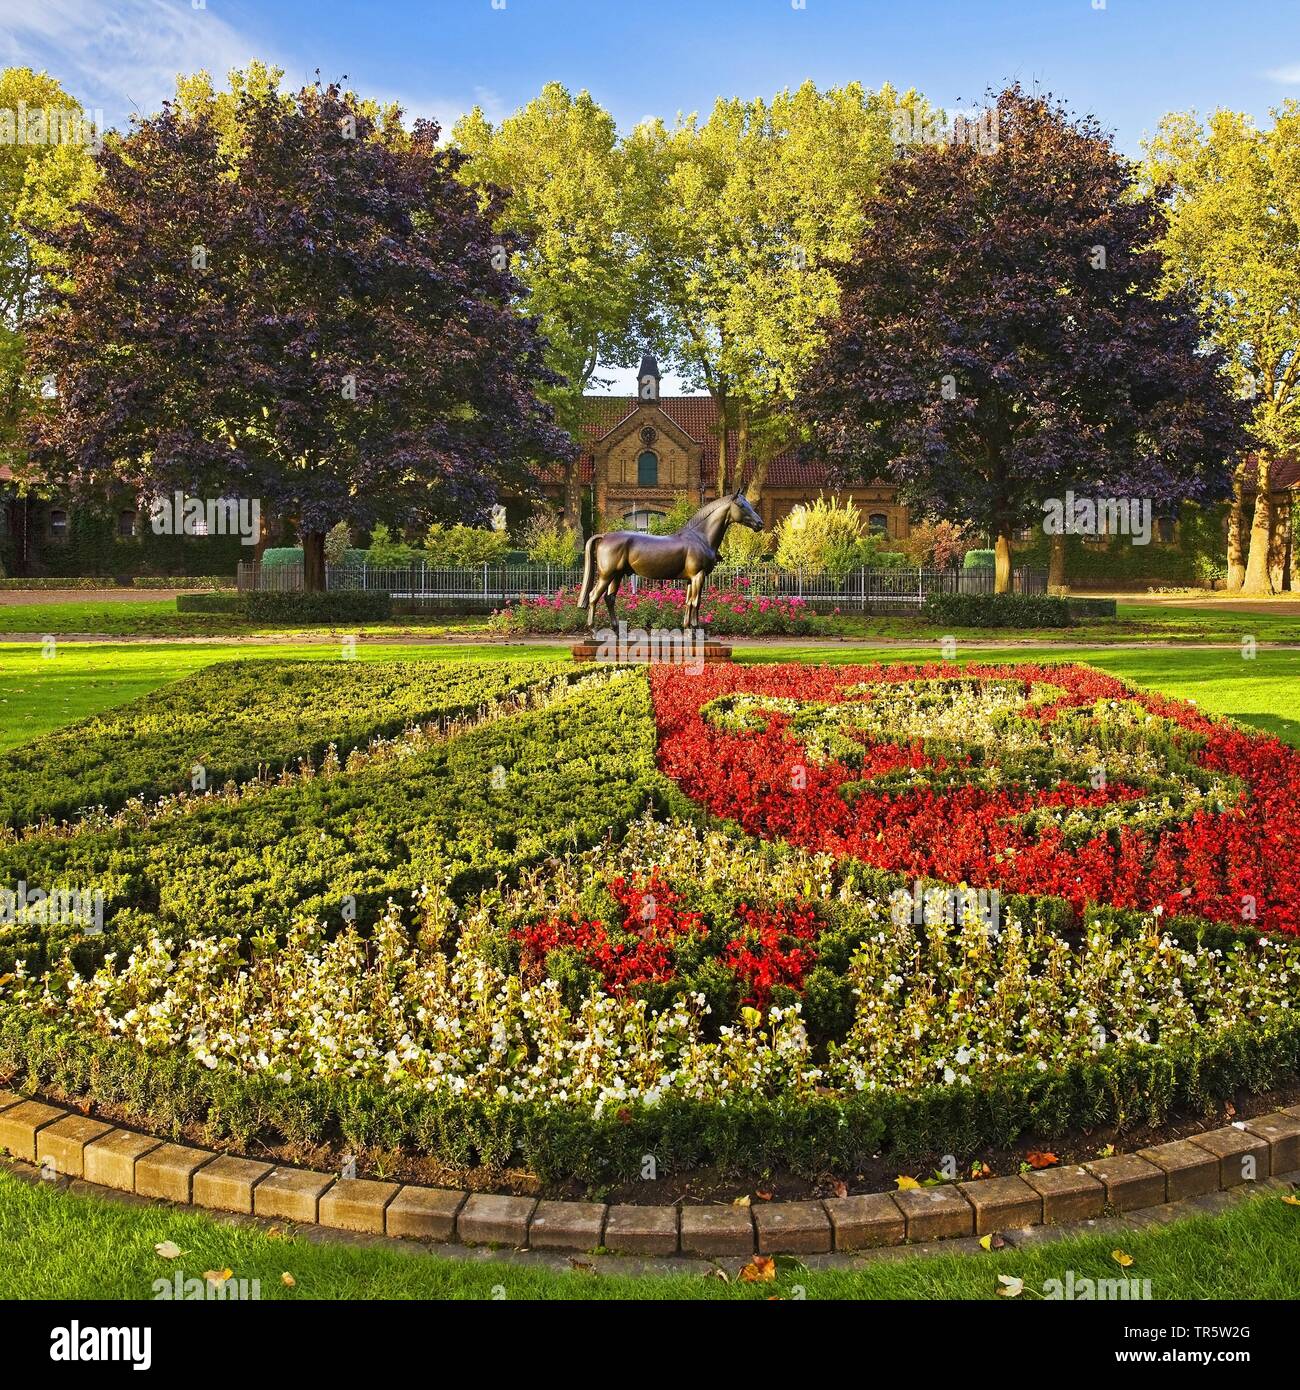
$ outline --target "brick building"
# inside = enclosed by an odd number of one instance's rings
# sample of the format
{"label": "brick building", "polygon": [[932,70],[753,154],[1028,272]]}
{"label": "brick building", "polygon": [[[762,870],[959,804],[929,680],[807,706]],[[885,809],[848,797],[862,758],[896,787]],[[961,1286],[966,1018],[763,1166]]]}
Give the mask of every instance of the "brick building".
{"label": "brick building", "polygon": [[[590,417],[585,429],[586,444],[578,463],[578,482],[591,501],[591,516],[632,529],[648,529],[652,519],[669,511],[679,494],[698,504],[716,495],[718,447],[716,401],[708,395],[660,396],[659,370],[654,358],[647,353],[639,369],[640,395],[589,397]],[[897,540],[908,535],[908,515],[891,485],[881,481],[839,494],[829,481],[826,468],[815,460],[801,460],[791,448],[771,459],[757,507],[768,529],[799,504],[814,501],[819,494],[851,497],[872,528]],[[544,490],[557,507],[563,504],[565,484],[561,469],[551,469],[543,477]],[[728,431],[729,476],[735,477],[737,440],[735,429]]]}

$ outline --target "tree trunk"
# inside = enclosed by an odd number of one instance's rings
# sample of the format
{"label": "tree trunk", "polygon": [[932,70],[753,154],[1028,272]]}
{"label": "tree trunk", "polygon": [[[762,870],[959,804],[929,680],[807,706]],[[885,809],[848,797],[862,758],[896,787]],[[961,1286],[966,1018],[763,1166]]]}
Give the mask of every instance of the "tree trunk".
{"label": "tree trunk", "polygon": [[1064,591],[1066,584],[1066,552],[1065,535],[1051,535],[1050,542],[1048,576],[1048,593],[1053,594]]}
{"label": "tree trunk", "polygon": [[734,479],[737,491],[741,487],[748,462],[750,431],[749,407],[742,401],[738,413],[738,429],[737,450]]}
{"label": "tree trunk", "polygon": [[995,594],[1009,594],[1012,589],[1012,532],[1009,524],[1000,522],[995,541]]}
{"label": "tree trunk", "polygon": [[260,566],[267,548],[271,546],[278,532],[278,524],[273,518],[269,517],[265,509],[261,508],[259,512],[259,533],[252,557],[253,563]]}
{"label": "tree trunk", "polygon": [[1241,593],[1262,594],[1272,592],[1269,566],[1273,508],[1269,491],[1270,471],[1266,458],[1262,454],[1258,461],[1258,474],[1250,535],[1249,549]]}
{"label": "tree trunk", "polygon": [[1269,551],[1269,572],[1272,592],[1282,592],[1290,589],[1290,565],[1292,534],[1292,510],[1289,497],[1284,494],[1281,503],[1273,505],[1271,518],[1272,526]]}
{"label": "tree trunk", "polygon": [[321,531],[303,532],[304,566],[304,590],[308,592],[323,592],[325,588],[325,543],[326,533]]}
{"label": "tree trunk", "polygon": [[563,508],[563,519],[565,524],[577,531],[581,536],[581,486],[579,474],[579,462],[575,458],[566,467],[564,483]]}
{"label": "tree trunk", "polygon": [[1241,589],[1245,574],[1245,549],[1243,543],[1244,504],[1241,473],[1239,469],[1234,476],[1233,490],[1228,513],[1227,564],[1226,590],[1237,591]]}
{"label": "tree trunk", "polygon": [[717,418],[718,442],[715,484],[718,496],[725,495],[729,484],[728,467],[729,402],[726,394],[720,392],[715,397],[718,409]]}

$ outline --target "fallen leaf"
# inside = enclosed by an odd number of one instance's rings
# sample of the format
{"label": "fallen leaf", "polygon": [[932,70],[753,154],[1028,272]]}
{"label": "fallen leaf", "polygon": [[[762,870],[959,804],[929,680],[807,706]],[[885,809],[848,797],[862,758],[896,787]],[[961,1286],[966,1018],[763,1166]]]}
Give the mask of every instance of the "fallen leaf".
{"label": "fallen leaf", "polygon": [[909,1176],[901,1175],[895,1178],[897,1189],[901,1191],[918,1189],[922,1186],[917,1180]]}
{"label": "fallen leaf", "polygon": [[833,1184],[833,1189],[836,1196],[841,1199],[847,1197],[848,1193],[848,1188],[846,1183],[840,1180],[836,1180]]}
{"label": "fallen leaf", "polygon": [[1116,1249],[1111,1252],[1111,1258],[1122,1267],[1127,1268],[1131,1266],[1134,1261],[1133,1257],[1121,1249]]}
{"label": "fallen leaf", "polygon": [[747,1207],[751,1206],[751,1198],[747,1194],[733,1199],[732,1206],[743,1207]]}
{"label": "fallen leaf", "polygon": [[154,1248],[156,1254],[165,1259],[174,1259],[180,1256],[183,1252],[180,1247],[173,1242],[169,1240],[156,1244]]}
{"label": "fallen leaf", "polygon": [[1017,1297],[1023,1292],[1024,1286],[1023,1278],[1005,1275],[998,1275],[998,1281],[1000,1286],[997,1291],[998,1295],[1004,1297]]}
{"label": "fallen leaf", "polygon": [[1292,1205],[1300,1206],[1300,1197],[1294,1193],[1290,1193],[1282,1196],[1281,1200],[1285,1203]]}
{"label": "fallen leaf", "polygon": [[1115,1148],[1113,1144],[1107,1144],[1098,1151],[1098,1158],[1107,1158],[1115,1156]]}
{"label": "fallen leaf", "polygon": [[977,1160],[972,1163],[971,1170],[971,1179],[978,1179],[985,1178],[991,1175],[991,1170],[987,1164]]}
{"label": "fallen leaf", "polygon": [[979,1242],[980,1246],[987,1251],[996,1250],[1006,1247],[1006,1240],[997,1233],[991,1233],[982,1237]]}
{"label": "fallen leaf", "polygon": [[1032,1151],[1026,1154],[1026,1160],[1033,1169],[1041,1169],[1056,1165],[1059,1161],[1056,1155],[1049,1151],[1042,1152]]}
{"label": "fallen leaf", "polygon": [[716,1278],[725,1283],[730,1283],[729,1277],[721,1267],[715,1266],[704,1274],[704,1277],[711,1277]]}
{"label": "fallen leaf", "polygon": [[763,1201],[771,1201],[774,1195],[772,1191],[768,1191],[756,1190],[754,1195]]}
{"label": "fallen leaf", "polygon": [[756,1255],[753,1261],[742,1267],[739,1276],[740,1282],[770,1282],[776,1280],[776,1263],[773,1258],[761,1255]]}
{"label": "fallen leaf", "polygon": [[232,1277],[233,1271],[229,1268],[225,1268],[221,1270],[209,1270],[204,1272],[204,1279],[211,1284],[219,1286],[223,1284]]}
{"label": "fallen leaf", "polygon": [[296,1286],[296,1281],[293,1275],[286,1271],[281,1274],[281,1281],[284,1286],[292,1288]]}

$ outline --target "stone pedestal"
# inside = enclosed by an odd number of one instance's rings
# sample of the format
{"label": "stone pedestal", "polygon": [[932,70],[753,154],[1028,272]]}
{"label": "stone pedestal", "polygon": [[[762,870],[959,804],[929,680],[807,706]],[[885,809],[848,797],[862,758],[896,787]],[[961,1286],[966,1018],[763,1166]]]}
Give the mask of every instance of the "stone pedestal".
{"label": "stone pedestal", "polygon": [[617,664],[630,663],[675,665],[686,666],[705,664],[729,663],[733,661],[732,646],[710,637],[698,642],[689,632],[655,630],[652,634],[635,634],[586,637],[572,644],[571,649],[574,661]]}

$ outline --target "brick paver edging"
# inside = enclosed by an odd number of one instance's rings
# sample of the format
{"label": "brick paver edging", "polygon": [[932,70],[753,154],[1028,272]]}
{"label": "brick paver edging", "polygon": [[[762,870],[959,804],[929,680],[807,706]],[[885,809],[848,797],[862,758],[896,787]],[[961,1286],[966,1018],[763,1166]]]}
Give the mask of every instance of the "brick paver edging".
{"label": "brick paver edging", "polygon": [[600,1247],[629,1255],[720,1257],[841,1252],[1084,1220],[1173,1202],[1300,1170],[1300,1105],[1134,1153],[1012,1176],[832,1199],[682,1207],[543,1200],[344,1177],[218,1153],[110,1125],[38,1099],[0,1089],[0,1149],[47,1172],[126,1192],[214,1210],[380,1235],[522,1248],[587,1251]]}

